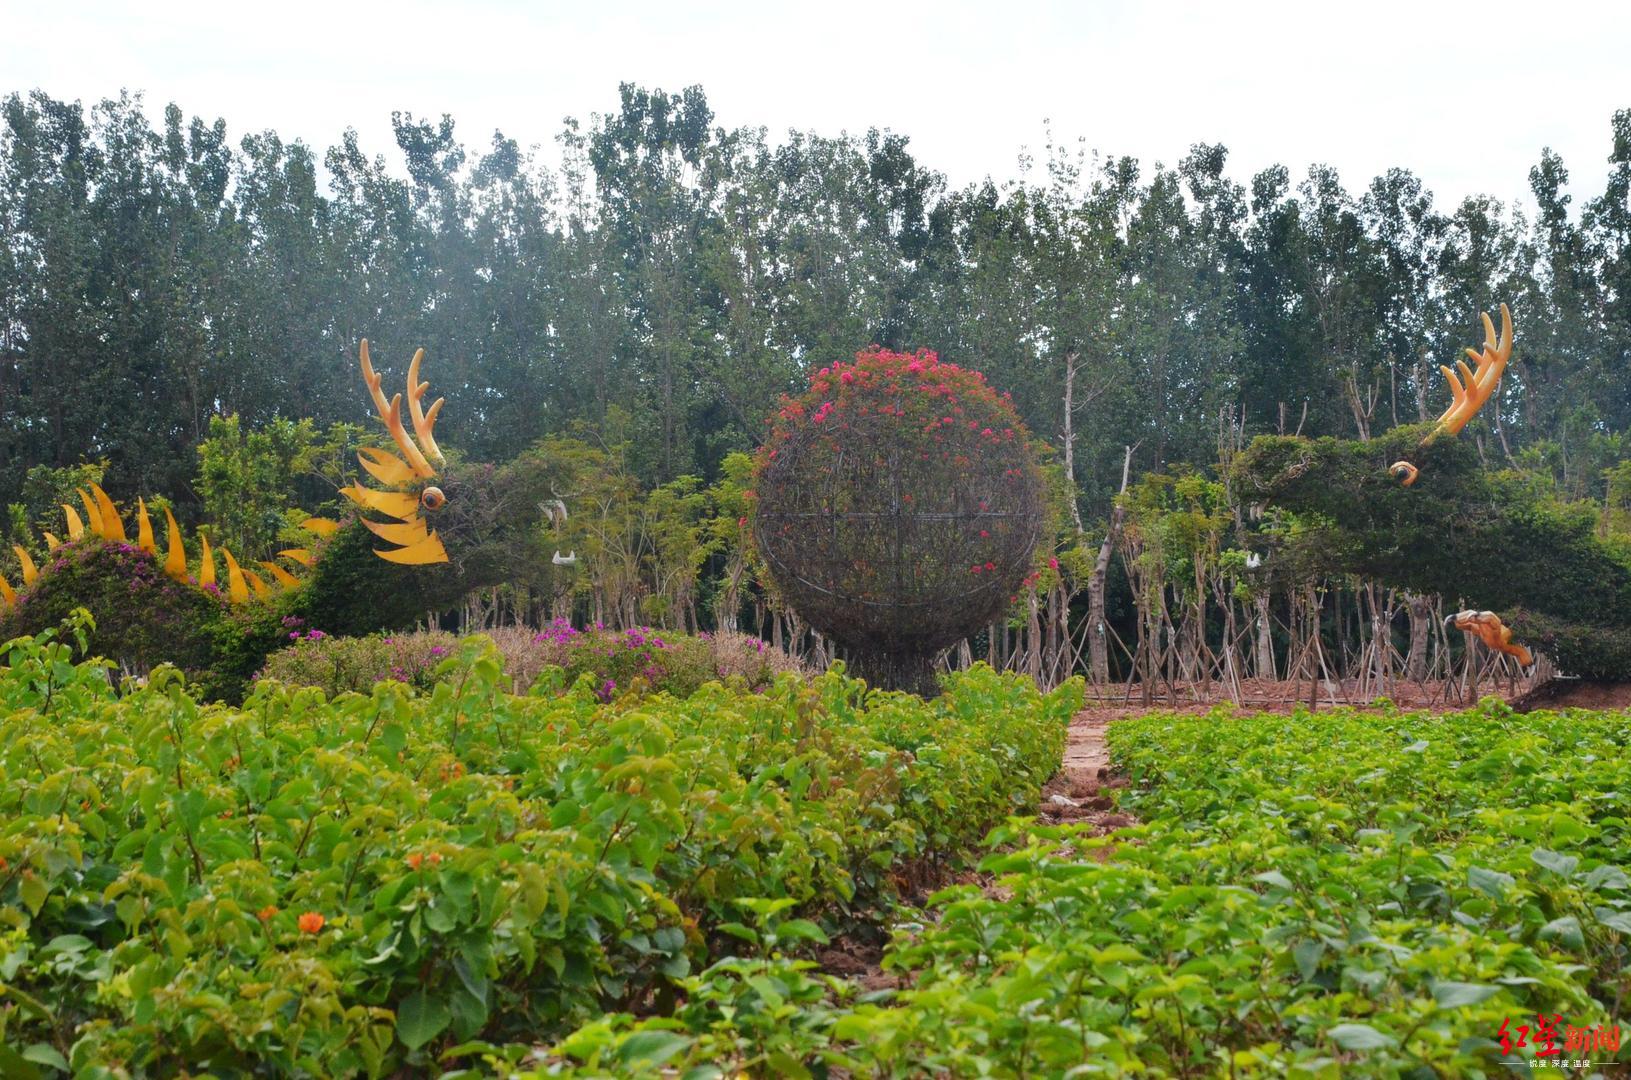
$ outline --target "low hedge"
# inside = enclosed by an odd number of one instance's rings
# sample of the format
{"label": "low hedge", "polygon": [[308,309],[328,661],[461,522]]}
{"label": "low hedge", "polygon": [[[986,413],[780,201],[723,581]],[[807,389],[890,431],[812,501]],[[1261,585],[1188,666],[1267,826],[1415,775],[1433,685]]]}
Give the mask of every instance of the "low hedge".
{"label": "low hedge", "polygon": [[[523,694],[546,674],[558,691],[587,676],[603,701],[628,690],[655,691],[686,698],[709,681],[738,680],[748,690],[765,690],[781,675],[806,673],[797,660],[757,638],[737,633],[686,635],[642,627],[619,631],[596,628],[581,631],[558,619],[539,631],[523,627],[500,628],[485,633],[500,653],[507,688]],[[447,632],[421,631],[350,638],[331,636],[291,617],[284,622],[288,646],[270,655],[259,676],[292,685],[317,688],[332,696],[343,691],[368,692],[381,680],[396,680],[427,690],[450,676],[440,668],[459,640]]]}

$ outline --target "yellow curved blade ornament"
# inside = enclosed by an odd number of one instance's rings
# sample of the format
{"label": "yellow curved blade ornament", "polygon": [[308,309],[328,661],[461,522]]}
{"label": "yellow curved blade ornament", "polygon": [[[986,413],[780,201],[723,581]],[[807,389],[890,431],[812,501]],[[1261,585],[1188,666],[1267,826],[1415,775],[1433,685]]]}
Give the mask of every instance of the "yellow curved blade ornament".
{"label": "yellow curved blade ornament", "polygon": [[272,590],[260,576],[251,570],[245,568],[240,571],[242,576],[249,585],[254,598],[258,600],[268,600],[272,595]]}
{"label": "yellow curved blade ornament", "polygon": [[249,595],[249,589],[244,574],[228,548],[222,547],[221,551],[227,568],[228,596],[230,602],[240,604],[248,601]]}
{"label": "yellow curved blade ornament", "polygon": [[364,525],[393,548],[374,548],[375,554],[384,560],[403,565],[427,565],[449,562],[446,550],[424,514],[438,509],[447,501],[441,490],[431,484],[445,459],[434,437],[434,425],[445,402],[440,397],[425,410],[422,403],[430,385],[419,377],[425,350],[417,349],[410,363],[406,391],[407,411],[415,432],[410,436],[403,422],[403,394],[387,400],[381,387],[382,377],[372,366],[367,339],[359,344],[359,366],[377,412],[401,455],[373,447],[359,449],[359,462],[369,475],[392,490],[380,490],[354,485],[341,490],[357,506],[395,520],[385,523],[362,518]]}
{"label": "yellow curved blade ornament", "polygon": [[55,535],[47,531],[42,534],[47,545],[48,552],[53,551],[60,546],[61,542]]}
{"label": "yellow curved blade ornament", "polygon": [[5,607],[9,608],[15,605],[17,599],[15,591],[2,575],[0,578],[0,599],[3,599]]}
{"label": "yellow curved blade ornament", "polygon": [[99,485],[92,482],[89,486],[95,500],[101,524],[100,532],[103,538],[111,542],[126,542],[127,538],[121,517],[113,501]]}
{"label": "yellow curved blade ornament", "polygon": [[146,509],[144,500],[139,495],[137,516],[138,538],[137,545],[139,549],[153,556],[157,557],[157,548],[151,522]]}
{"label": "yellow curved blade ornament", "polygon": [[431,532],[425,539],[409,546],[387,550],[375,549],[375,554],[384,560],[403,565],[429,565],[449,562],[445,548],[435,532]]}
{"label": "yellow curved blade ornament", "polygon": [[281,549],[277,555],[286,558],[310,569],[315,563],[315,557],[309,549],[301,548]]}
{"label": "yellow curved blade ornament", "polygon": [[320,537],[327,538],[332,536],[340,530],[342,524],[331,519],[316,517],[309,517],[302,522],[302,528]]}
{"label": "yellow curved blade ornament", "polygon": [[362,518],[361,523],[378,537],[388,543],[398,545],[411,545],[423,541],[428,535],[427,525],[422,518],[408,521],[384,523]]}
{"label": "yellow curved blade ornament", "polygon": [[412,468],[400,458],[388,451],[372,447],[361,447],[358,452],[359,464],[376,479],[385,484],[395,486],[413,484],[417,477]]}
{"label": "yellow curved blade ornament", "polygon": [[25,587],[33,585],[38,576],[38,571],[36,566],[29,554],[21,545],[13,545],[13,549],[18,559],[21,570],[22,580]]}
{"label": "yellow curved blade ornament", "polygon": [[164,569],[168,576],[181,583],[187,583],[188,579],[187,559],[181,530],[172,512],[168,507],[164,507],[164,512],[167,522],[167,551]]}
{"label": "yellow curved blade ornament", "polygon": [[99,507],[94,498],[83,489],[75,489],[85,509],[85,520],[93,536],[104,537],[104,528]]}
{"label": "yellow curved blade ornament", "polygon": [[280,587],[287,590],[294,588],[300,584],[300,580],[274,562],[267,560],[261,560],[260,565],[270,574]]}
{"label": "yellow curved blade ornament", "polygon": [[62,503],[61,507],[65,514],[68,534],[70,542],[79,540],[84,536],[85,528],[83,522],[75,509],[67,503]]}
{"label": "yellow curved blade ornament", "polygon": [[418,515],[419,501],[417,496],[409,492],[382,491],[353,485],[340,490],[342,494],[364,509],[377,511],[399,520],[409,520]]}
{"label": "yellow curved blade ornament", "polygon": [[201,559],[198,577],[198,584],[202,587],[208,587],[217,585],[216,569],[211,546],[207,535],[201,535]]}
{"label": "yellow curved blade ornament", "polygon": [[[1440,369],[1452,390],[1452,402],[1418,446],[1419,453],[1441,435],[1457,435],[1495,393],[1511,357],[1513,345],[1513,324],[1508,307],[1504,303],[1500,305],[1501,331],[1498,337],[1492,321],[1486,312],[1480,315],[1485,331],[1483,350],[1465,349],[1476,368],[1469,368],[1465,361],[1457,360],[1455,370],[1441,364]],[[1390,470],[1406,486],[1413,485],[1419,475],[1420,468],[1406,459],[1390,466]]]}

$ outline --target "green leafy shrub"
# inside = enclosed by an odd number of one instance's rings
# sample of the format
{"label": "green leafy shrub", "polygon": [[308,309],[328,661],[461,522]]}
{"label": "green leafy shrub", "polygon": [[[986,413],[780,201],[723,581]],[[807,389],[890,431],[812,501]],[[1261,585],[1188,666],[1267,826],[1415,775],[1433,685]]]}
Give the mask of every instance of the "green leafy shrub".
{"label": "green leafy shrub", "polygon": [[[872,692],[836,671],[809,682],[784,677],[764,695],[711,684],[686,699],[623,696],[603,705],[587,677],[565,694],[505,694],[497,649],[479,637],[461,643],[427,694],[390,683],[330,702],[314,691],[263,683],[240,707],[198,704],[171,670],[159,668],[144,685],[110,686],[99,663],[71,665],[68,647],[48,636],[9,641],[0,681],[0,975],[6,991],[1,1066],[47,1061],[81,1075],[422,1075],[490,1046],[525,1049],[602,1016],[667,1001],[689,974],[725,957],[752,902],[785,900],[783,945],[808,942],[887,901],[901,861],[948,857],[1004,816],[1030,805],[1062,754],[1066,721],[1082,702],[1079,682],[1042,696],[1027,681],[981,668],[952,677],[935,703]],[[976,791],[945,765],[987,754],[1005,764],[982,775],[995,789]],[[904,728],[937,735],[909,753],[890,742]],[[960,816],[953,802],[963,794],[977,797]]]}
{"label": "green leafy shrub", "polygon": [[[692,636],[638,628],[625,631],[598,629],[579,631],[560,619],[539,631],[518,627],[499,628],[485,634],[498,648],[508,688],[524,693],[550,668],[560,669],[555,686],[562,689],[586,677],[602,699],[633,688],[687,697],[707,682],[739,680],[746,689],[764,691],[779,675],[804,673],[799,661],[749,635],[729,633]],[[347,638],[308,628],[297,618],[283,619],[292,643],[268,657],[259,677],[322,690],[329,696],[345,691],[369,692],[375,683],[389,679],[427,689],[449,676],[438,669],[458,640],[447,633],[421,631]]]}
{"label": "green leafy shrub", "polygon": [[[1536,1049],[1500,1046],[1503,1021],[1512,1040],[1540,1014],[1558,1017],[1556,1052],[1568,1060],[1620,1061],[1619,1053],[1567,1051],[1566,1032],[1618,1026],[1631,968],[1631,877],[1628,866],[1631,713],[1516,714],[1492,698],[1476,709],[1449,715],[1341,710],[1275,715],[1149,715],[1110,727],[1111,756],[1131,780],[1119,803],[1143,822],[1106,838],[1082,827],[1014,822],[994,831],[984,869],[998,877],[993,885],[955,885],[932,899],[932,918],[898,936],[883,963],[908,987],[887,1003],[836,993],[791,953],[719,964],[685,981],[686,1005],[673,1019],[604,1018],[559,1043],[550,1068],[522,1075],[648,1075],[627,1063],[659,1045],[669,1066],[774,1072],[787,1059],[810,1075],[844,1068],[853,1076],[1066,1076],[1086,1063],[1094,1076],[1506,1076],[1501,1058],[1534,1059]],[[776,1000],[799,1003],[767,1026],[766,1009]]]}
{"label": "green leafy shrub", "polygon": [[217,633],[228,606],[219,593],[180,583],[168,578],[155,558],[131,544],[86,540],[61,544],[40,566],[40,575],[34,585],[18,591],[18,604],[0,615],[0,638],[39,633],[57,626],[79,607],[91,611],[96,619],[90,647],[129,673],[143,674],[161,663],[172,663],[193,679],[206,679],[214,661]]}
{"label": "green leafy shrub", "polygon": [[315,629],[302,629],[299,619],[290,618],[286,635],[294,643],[271,654],[257,678],[274,679],[292,686],[318,688],[331,697],[343,692],[369,693],[377,683],[390,679],[427,691],[438,681],[437,670],[459,643],[454,635],[437,632],[422,632],[356,637],[334,637]]}

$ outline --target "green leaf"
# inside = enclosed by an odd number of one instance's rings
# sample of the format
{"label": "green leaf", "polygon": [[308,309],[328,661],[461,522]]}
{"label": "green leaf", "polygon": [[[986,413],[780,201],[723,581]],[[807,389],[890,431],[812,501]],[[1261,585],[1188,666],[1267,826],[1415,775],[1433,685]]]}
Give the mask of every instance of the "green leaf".
{"label": "green leaf", "polygon": [[1578,866],[1579,861],[1577,857],[1560,853],[1544,848],[1536,848],[1531,854],[1532,861],[1544,869],[1563,877],[1571,877]]}
{"label": "green leaf", "polygon": [[767,1063],[774,1071],[774,1075],[792,1080],[809,1080],[811,1074],[805,1066],[785,1050],[778,1049],[770,1053],[767,1058]]}
{"label": "green leaf", "polygon": [[830,939],[818,925],[807,919],[798,918],[787,920],[777,925],[774,932],[782,940],[796,941],[801,940],[827,944]]}
{"label": "green leaf", "polygon": [[1439,981],[1432,986],[1432,993],[1435,1001],[1440,1008],[1448,1009],[1459,1008],[1480,1003],[1499,993],[1500,987],[1480,984],[1450,981]]}
{"label": "green leaf", "polygon": [[755,930],[743,924],[735,922],[726,922],[718,925],[717,930],[753,944],[759,944],[759,935]]}
{"label": "green leaf", "polygon": [[1608,889],[1615,890],[1624,890],[1631,886],[1631,880],[1620,866],[1612,864],[1603,864],[1593,869],[1585,876],[1584,883],[1590,888],[1600,890]]}
{"label": "green leaf", "polygon": [[19,896],[32,914],[37,915],[42,907],[48,895],[49,890],[44,881],[35,873],[25,873],[18,883]]}
{"label": "green leaf", "polygon": [[0,1076],[17,1080],[40,1080],[40,1071],[22,1055],[3,1042],[0,1042]]}
{"label": "green leaf", "polygon": [[66,1073],[71,1071],[70,1064],[63,1054],[46,1043],[36,1043],[24,1048],[21,1056],[28,1061],[43,1065],[47,1065]]}
{"label": "green leaf", "polygon": [[1470,866],[1468,872],[1468,885],[1494,898],[1498,899],[1504,896],[1506,890],[1515,884],[1515,878],[1508,874],[1478,866]]}
{"label": "green leaf", "polygon": [[1593,908],[1594,913],[1602,924],[1622,934],[1631,935],[1631,912],[1602,907]]}
{"label": "green leaf", "polygon": [[657,1030],[638,1030],[626,1037],[617,1048],[617,1060],[624,1065],[640,1065],[650,1068],[658,1066],[669,1060],[687,1048],[693,1041],[689,1038],[669,1031]]}
{"label": "green leaf", "polygon": [[430,997],[424,990],[417,990],[402,1001],[396,1012],[396,1028],[398,1036],[410,1050],[415,1050],[430,1042],[448,1026],[452,1015],[445,1004],[438,999]]}
{"label": "green leaf", "polygon": [[1571,950],[1581,950],[1584,946],[1584,938],[1581,926],[1577,918],[1571,915],[1554,919],[1541,928],[1539,934],[1540,940],[1552,940]]}
{"label": "green leaf", "polygon": [[1338,1046],[1346,1050],[1374,1050],[1391,1048],[1396,1045],[1396,1040],[1368,1025],[1355,1023],[1347,1023],[1334,1026],[1326,1033]]}

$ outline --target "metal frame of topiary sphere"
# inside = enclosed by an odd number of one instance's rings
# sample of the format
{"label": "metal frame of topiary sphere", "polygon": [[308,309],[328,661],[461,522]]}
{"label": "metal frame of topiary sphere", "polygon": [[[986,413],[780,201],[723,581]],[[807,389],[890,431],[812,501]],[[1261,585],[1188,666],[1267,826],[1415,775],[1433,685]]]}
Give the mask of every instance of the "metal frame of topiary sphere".
{"label": "metal frame of topiary sphere", "polygon": [[933,661],[940,652],[1001,618],[1031,566],[1044,524],[1044,486],[1029,440],[1010,403],[987,387],[979,374],[939,362],[931,352],[908,355],[875,350],[858,354],[857,363],[824,369],[803,398],[785,403],[776,427],[759,457],[753,537],[778,591],[805,620],[843,646],[851,655],[851,670],[874,685],[924,694],[935,692]]}

